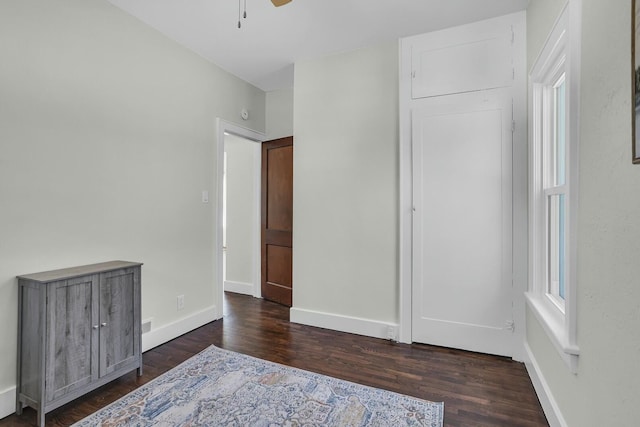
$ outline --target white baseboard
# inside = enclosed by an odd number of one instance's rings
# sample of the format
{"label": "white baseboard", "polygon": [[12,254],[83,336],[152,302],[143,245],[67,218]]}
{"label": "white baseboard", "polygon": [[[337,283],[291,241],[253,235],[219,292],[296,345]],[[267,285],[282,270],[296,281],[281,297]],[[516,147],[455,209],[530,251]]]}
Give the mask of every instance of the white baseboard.
{"label": "white baseboard", "polygon": [[16,407],[16,386],[8,388],[4,391],[0,392],[0,418],[3,418],[12,414],[15,413]]}
{"label": "white baseboard", "polygon": [[254,292],[254,288],[253,284],[233,281],[229,281],[225,280],[224,283],[224,290],[227,291],[236,293],[240,294],[249,295],[253,296]]}
{"label": "white baseboard", "polygon": [[290,321],[296,323],[329,329],[377,338],[397,340],[398,334],[398,325],[394,323],[383,322],[367,319],[353,317],[296,308],[290,308]]}
{"label": "white baseboard", "polygon": [[142,352],[147,351],[155,347],[206,324],[218,319],[218,310],[214,305],[201,311],[192,314],[176,321],[152,330],[142,335]]}
{"label": "white baseboard", "polygon": [[525,365],[534,387],[550,427],[568,427],[562,415],[559,407],[546,381],[529,345],[525,342],[524,346],[527,359]]}

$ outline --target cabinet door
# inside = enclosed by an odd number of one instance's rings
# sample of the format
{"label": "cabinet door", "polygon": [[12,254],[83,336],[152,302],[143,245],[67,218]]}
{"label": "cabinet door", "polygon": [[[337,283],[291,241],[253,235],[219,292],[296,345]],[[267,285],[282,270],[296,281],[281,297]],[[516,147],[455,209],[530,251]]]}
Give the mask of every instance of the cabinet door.
{"label": "cabinet door", "polygon": [[46,377],[45,396],[46,401],[50,402],[74,390],[81,388],[98,377],[97,363],[97,327],[98,311],[97,303],[98,275],[55,282],[48,284],[47,291]]}
{"label": "cabinet door", "polygon": [[140,286],[140,268],[128,268],[100,274],[100,309],[99,313],[100,321],[100,376],[103,376],[132,364],[138,364],[140,352],[140,314],[139,310]]}

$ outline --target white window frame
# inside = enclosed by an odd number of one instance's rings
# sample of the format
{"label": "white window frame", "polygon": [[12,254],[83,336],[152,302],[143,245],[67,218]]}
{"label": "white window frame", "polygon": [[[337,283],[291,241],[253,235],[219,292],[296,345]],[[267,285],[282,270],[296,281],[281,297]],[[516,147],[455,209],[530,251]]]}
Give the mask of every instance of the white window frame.
{"label": "white window frame", "polygon": [[[578,195],[578,159],[580,84],[580,15],[581,5],[579,0],[570,0],[564,8],[531,71],[529,78],[529,110],[530,214],[529,235],[530,239],[529,272],[529,290],[526,295],[528,304],[571,372],[577,373],[579,350],[577,343],[576,290],[577,285],[576,270]],[[548,197],[552,194],[565,194],[565,288],[564,302],[549,291],[549,280]],[[555,111],[554,87],[564,74],[565,82],[565,124],[565,138],[566,160],[564,185],[550,185],[546,180],[543,165],[551,159],[547,144],[555,129],[555,119],[548,116]]]}
{"label": "white window frame", "polygon": [[[545,230],[546,243],[544,243],[546,267],[544,276],[545,280],[546,297],[564,314],[565,310],[565,300],[560,297],[560,280],[556,281],[551,280],[552,270],[550,259],[557,255],[553,249],[559,245],[559,239],[549,240],[554,233],[550,230],[556,225],[551,223],[551,207],[548,199],[554,196],[565,196],[565,205],[568,205],[568,191],[570,187],[565,164],[565,175],[563,184],[557,183],[555,162],[557,135],[557,111],[556,88],[564,82],[566,88],[566,52],[562,49],[562,54],[555,58],[555,61],[550,68],[551,74],[542,76],[542,82],[533,82],[533,91],[538,93],[543,99],[537,98],[542,103],[532,109],[536,128],[542,129],[541,141],[536,141],[536,151],[542,149],[543,169],[541,173],[542,187],[542,200],[537,201],[541,205],[537,207],[543,210],[546,219]],[[568,152],[568,145],[565,144],[565,163]],[[565,239],[568,234],[565,226]],[[567,112],[565,107],[565,122]],[[568,137],[566,131],[564,137]],[[564,256],[566,262],[566,252]]]}

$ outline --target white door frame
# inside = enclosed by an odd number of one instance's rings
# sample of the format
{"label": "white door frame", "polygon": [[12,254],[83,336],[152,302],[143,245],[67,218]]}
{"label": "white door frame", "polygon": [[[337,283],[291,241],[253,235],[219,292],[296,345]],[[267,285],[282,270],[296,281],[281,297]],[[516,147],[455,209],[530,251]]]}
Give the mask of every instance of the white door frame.
{"label": "white door frame", "polygon": [[[525,306],[524,293],[527,289],[528,271],[528,197],[527,170],[528,166],[527,141],[527,91],[526,60],[525,55],[515,55],[514,60],[513,113],[515,129],[513,135],[513,172],[512,176],[513,206],[513,243],[513,290],[515,333],[515,345],[513,359],[524,360],[525,320]],[[413,174],[412,167],[411,112],[416,103],[411,94],[412,67],[411,60],[412,39],[420,36],[414,36],[399,40],[399,182],[399,246],[398,275],[399,290],[398,299],[398,341],[404,343],[412,343],[412,233],[413,191],[412,184]],[[526,30],[526,15],[523,11],[493,19],[497,20],[512,19],[515,30],[514,52],[526,52],[524,35]]]}
{"label": "white door frame", "polygon": [[412,41],[400,38],[399,43],[400,62],[399,71],[399,154],[398,158],[399,180],[399,267],[398,280],[399,284],[398,307],[399,318],[398,337],[398,342],[410,344],[412,340],[412,250],[413,243],[412,238],[413,189],[411,109],[412,105],[411,98],[411,55]]}
{"label": "white door frame", "polygon": [[267,139],[265,134],[235,124],[220,118],[216,119],[217,132],[216,155],[216,193],[214,253],[215,259],[215,284],[217,289],[215,299],[218,312],[217,318],[221,318],[223,314],[224,281],[223,272],[223,226],[222,222],[224,205],[223,196],[224,150],[225,133],[234,135],[255,142],[254,153],[254,215],[253,240],[252,273],[254,289],[254,297],[261,297],[261,236],[260,232],[261,222],[261,189],[262,143]]}

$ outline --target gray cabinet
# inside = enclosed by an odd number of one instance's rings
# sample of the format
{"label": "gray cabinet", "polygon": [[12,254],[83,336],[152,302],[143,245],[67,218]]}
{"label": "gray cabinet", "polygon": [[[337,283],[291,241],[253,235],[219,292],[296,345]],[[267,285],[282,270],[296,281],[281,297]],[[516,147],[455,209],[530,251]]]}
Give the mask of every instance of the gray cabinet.
{"label": "gray cabinet", "polygon": [[38,411],[38,425],[43,426],[46,413],[134,369],[138,369],[138,375],[142,375],[141,336],[140,283],[141,263],[113,261],[104,263],[27,275],[18,276],[19,290],[17,392],[16,412],[20,414],[24,406],[31,406]]}

